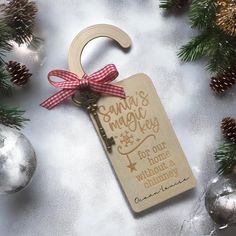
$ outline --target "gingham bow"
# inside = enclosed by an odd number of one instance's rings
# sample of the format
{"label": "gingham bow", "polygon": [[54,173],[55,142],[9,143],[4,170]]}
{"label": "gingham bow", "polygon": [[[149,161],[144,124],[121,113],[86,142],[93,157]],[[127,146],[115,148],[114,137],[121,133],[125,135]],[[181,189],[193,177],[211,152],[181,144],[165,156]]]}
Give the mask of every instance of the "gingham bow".
{"label": "gingham bow", "polygon": [[[40,105],[47,109],[51,109],[63,101],[67,98],[73,95],[75,92],[84,88],[88,88],[93,91],[104,94],[118,97],[125,98],[125,93],[123,88],[109,83],[115,79],[119,74],[114,64],[109,64],[102,69],[96,72],[89,76],[85,74],[81,80],[76,74],[71,72],[62,70],[56,70],[49,72],[48,77],[49,82],[55,87],[61,89],[61,90],[46,100]],[[64,79],[66,81],[60,82],[56,82],[50,79],[54,76]]]}

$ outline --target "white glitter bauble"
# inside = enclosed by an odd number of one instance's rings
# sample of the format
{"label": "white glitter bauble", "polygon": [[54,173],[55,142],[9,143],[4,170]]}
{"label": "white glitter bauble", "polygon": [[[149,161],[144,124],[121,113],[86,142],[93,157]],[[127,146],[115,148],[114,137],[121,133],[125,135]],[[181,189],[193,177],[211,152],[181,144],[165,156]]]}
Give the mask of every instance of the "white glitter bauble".
{"label": "white glitter bauble", "polygon": [[236,223],[236,177],[235,173],[227,176],[220,176],[214,179],[208,188],[208,189],[205,196],[205,205],[208,212],[211,217],[217,224],[221,226],[228,225],[235,225]]}
{"label": "white glitter bauble", "polygon": [[29,183],[35,171],[37,163],[35,153],[33,148],[31,144],[27,138],[20,132],[5,126],[0,125],[0,194],[9,193],[14,193],[19,191],[26,187]]}

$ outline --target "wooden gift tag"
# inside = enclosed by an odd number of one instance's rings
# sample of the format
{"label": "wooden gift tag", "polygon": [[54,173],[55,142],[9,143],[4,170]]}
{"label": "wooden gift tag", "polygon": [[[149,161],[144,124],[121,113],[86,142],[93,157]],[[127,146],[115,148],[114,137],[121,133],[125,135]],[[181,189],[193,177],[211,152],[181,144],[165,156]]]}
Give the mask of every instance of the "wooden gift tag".
{"label": "wooden gift tag", "polygon": [[132,208],[136,212],[140,212],[179,194],[195,187],[196,182],[194,177],[165,111],[157,94],[153,84],[148,76],[144,74],[137,74],[116,84],[125,88],[125,91],[128,96],[125,100],[114,97],[102,97],[98,103],[98,111],[101,122],[109,137],[114,136],[116,144],[113,148],[112,153],[107,153],[123,189]]}
{"label": "wooden gift tag", "polygon": [[[132,208],[136,212],[140,212],[194,187],[196,183],[194,177],[163,107],[154,87],[149,77],[144,74],[137,74],[116,84],[124,87],[127,97],[126,99],[108,96],[101,97],[98,101],[98,113],[100,121],[108,137],[114,137],[115,143],[110,154],[107,150],[106,146],[98,130],[97,124],[92,115],[91,117],[109,159]],[[108,37],[117,41],[123,48],[127,48],[131,46],[131,40],[125,32],[115,26],[102,24],[89,27],[79,33],[73,41],[70,48],[69,57],[69,66],[71,71],[77,74],[82,78],[84,72],[81,63],[81,56],[83,49],[88,42],[97,37]]]}

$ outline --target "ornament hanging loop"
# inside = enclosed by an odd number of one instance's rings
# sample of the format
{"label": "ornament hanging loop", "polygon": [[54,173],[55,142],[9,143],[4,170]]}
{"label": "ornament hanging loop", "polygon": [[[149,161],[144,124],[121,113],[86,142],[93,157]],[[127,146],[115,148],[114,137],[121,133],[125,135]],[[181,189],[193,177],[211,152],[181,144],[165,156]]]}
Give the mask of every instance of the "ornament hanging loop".
{"label": "ornament hanging loop", "polygon": [[70,71],[76,74],[81,78],[85,75],[81,62],[81,58],[84,47],[91,41],[94,39],[101,37],[107,37],[112,39],[116,41],[121,47],[125,49],[130,48],[132,43],[130,38],[124,31],[117,27],[112,25],[104,24],[98,24],[89,27],[81,31],[74,39],[71,44],[69,51],[68,62]]}

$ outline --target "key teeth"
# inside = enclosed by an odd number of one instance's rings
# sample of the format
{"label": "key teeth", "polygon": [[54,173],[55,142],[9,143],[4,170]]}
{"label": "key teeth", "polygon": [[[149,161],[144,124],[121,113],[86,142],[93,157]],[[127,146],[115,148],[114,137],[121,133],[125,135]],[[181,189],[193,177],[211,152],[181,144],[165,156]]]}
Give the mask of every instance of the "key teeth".
{"label": "key teeth", "polygon": [[107,139],[107,144],[109,144],[105,146],[107,146],[107,150],[110,154],[112,151],[112,145],[115,145],[115,141],[113,137],[111,137]]}
{"label": "key teeth", "polygon": [[112,151],[112,150],[111,146],[109,146],[108,145],[107,150],[110,154]]}
{"label": "key teeth", "polygon": [[108,140],[111,145],[115,145],[115,141],[113,137],[110,137]]}

